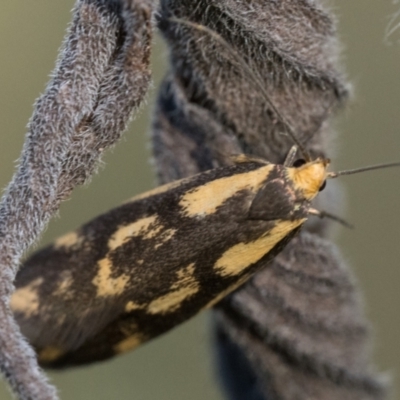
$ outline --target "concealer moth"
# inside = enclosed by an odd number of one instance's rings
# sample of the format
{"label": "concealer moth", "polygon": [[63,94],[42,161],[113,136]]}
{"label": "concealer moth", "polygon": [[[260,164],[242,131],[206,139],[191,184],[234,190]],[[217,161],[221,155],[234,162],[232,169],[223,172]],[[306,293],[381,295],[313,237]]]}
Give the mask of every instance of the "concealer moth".
{"label": "concealer moth", "polygon": [[[74,232],[59,238],[55,243],[33,255],[19,273],[11,305],[24,334],[37,349],[39,360],[45,366],[62,367],[93,362],[126,352],[163,333],[196,314],[201,310],[212,306],[243,283],[262,265],[273,258],[298,231],[311,214],[323,215],[312,208],[311,203],[328,178],[339,175],[327,172],[329,160],[320,159],[312,160],[292,133],[289,126],[272,105],[297,145],[289,152],[283,166],[241,155],[234,158],[231,164],[150,191],[95,219]],[[302,152],[306,161],[294,161],[298,146]],[[49,265],[58,265],[56,270]]]}

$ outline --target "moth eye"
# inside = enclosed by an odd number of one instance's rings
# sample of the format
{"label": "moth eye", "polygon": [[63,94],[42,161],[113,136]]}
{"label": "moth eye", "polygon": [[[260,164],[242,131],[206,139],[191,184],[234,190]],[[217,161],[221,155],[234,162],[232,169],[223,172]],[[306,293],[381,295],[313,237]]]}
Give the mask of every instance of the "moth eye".
{"label": "moth eye", "polygon": [[306,160],[302,159],[297,159],[295,162],[294,160],[293,167],[298,168],[305,164],[306,164]]}
{"label": "moth eye", "polygon": [[324,191],[324,189],[326,186],[326,179],[322,184],[319,189],[320,193],[323,189]]}

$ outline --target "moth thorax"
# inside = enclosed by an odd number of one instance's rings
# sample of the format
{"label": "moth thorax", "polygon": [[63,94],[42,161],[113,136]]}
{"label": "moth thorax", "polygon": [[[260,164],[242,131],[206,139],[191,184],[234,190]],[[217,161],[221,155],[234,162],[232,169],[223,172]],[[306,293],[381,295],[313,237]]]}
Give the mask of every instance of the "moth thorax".
{"label": "moth thorax", "polygon": [[311,200],[317,195],[322,185],[327,177],[327,172],[326,170],[329,164],[329,160],[319,158],[314,161],[309,162],[297,168],[288,168],[288,176],[293,182],[295,189],[302,191],[305,198]]}

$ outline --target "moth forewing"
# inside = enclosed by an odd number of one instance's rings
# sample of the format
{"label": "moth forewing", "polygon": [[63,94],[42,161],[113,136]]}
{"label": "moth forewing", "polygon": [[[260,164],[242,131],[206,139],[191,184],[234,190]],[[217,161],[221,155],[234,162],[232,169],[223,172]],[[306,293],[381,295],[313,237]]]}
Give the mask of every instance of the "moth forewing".
{"label": "moth forewing", "polygon": [[201,310],[211,306],[235,289],[277,254],[307,219],[311,201],[326,177],[326,163],[317,160],[297,168],[271,164],[240,156],[233,165],[219,168],[150,191],[95,219],[74,232],[61,237],[50,246],[34,254],[26,263],[18,275],[11,305],[22,331],[38,351],[39,359],[43,365],[58,367],[92,362],[125,352],[187,320]]}

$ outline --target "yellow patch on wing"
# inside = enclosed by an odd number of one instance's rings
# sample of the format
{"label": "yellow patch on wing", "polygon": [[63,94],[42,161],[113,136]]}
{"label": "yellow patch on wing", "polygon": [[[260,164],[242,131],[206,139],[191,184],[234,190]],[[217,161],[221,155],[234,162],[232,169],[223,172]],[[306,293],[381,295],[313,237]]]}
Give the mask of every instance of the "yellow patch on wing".
{"label": "yellow patch on wing", "polygon": [[38,314],[40,301],[38,290],[40,286],[43,282],[43,278],[39,277],[27,285],[23,287],[19,288],[12,294],[10,302],[10,306],[13,312],[17,312],[22,313],[27,317],[29,317]]}
{"label": "yellow patch on wing", "polygon": [[112,270],[112,261],[108,258],[104,258],[98,262],[98,271],[92,282],[97,288],[97,296],[103,297],[119,295],[123,293],[127,284],[129,280],[129,276],[125,274],[122,274],[115,278],[111,276],[113,271]]}
{"label": "yellow patch on wing", "polygon": [[263,257],[279,242],[292,231],[300,225],[305,222],[306,219],[301,219],[299,220],[290,221],[284,220],[278,220],[273,228],[255,241],[246,243],[240,243],[235,245],[223,253],[223,254],[217,261],[214,266],[216,273],[223,277],[240,275],[246,268],[260,260]]}
{"label": "yellow patch on wing", "polygon": [[137,347],[143,342],[145,341],[145,340],[142,335],[138,334],[135,334],[123,340],[114,346],[114,351],[117,353],[124,353],[132,350]]}
{"label": "yellow patch on wing", "polygon": [[303,192],[304,197],[309,200],[312,200],[318,193],[320,188],[327,177],[327,167],[330,161],[318,158],[317,160],[307,163],[297,168],[287,168],[287,175],[293,182],[295,188]]}
{"label": "yellow patch on wing", "polygon": [[73,295],[73,292],[69,291],[72,286],[74,281],[73,282],[73,277],[71,271],[63,271],[61,274],[61,281],[58,286],[53,292],[53,295],[62,297],[69,296]]}
{"label": "yellow patch on wing", "polygon": [[190,191],[182,197],[179,204],[183,209],[186,215],[191,217],[196,216],[202,216],[215,213],[218,207],[231,197],[240,191],[246,189],[255,192],[261,188],[274,166],[273,164],[269,164],[256,170],[214,180],[206,183]]}
{"label": "yellow patch on wing", "polygon": [[129,312],[142,309],[146,307],[143,305],[141,305],[132,301],[129,301],[125,306],[125,311],[128,312]]}
{"label": "yellow patch on wing", "polygon": [[163,314],[176,311],[184,301],[194,295],[200,290],[200,286],[194,275],[194,262],[187,267],[177,272],[178,279],[171,287],[169,293],[154,300],[147,306],[147,311],[152,314]]}
{"label": "yellow patch on wing", "polygon": [[54,361],[64,354],[64,351],[60,348],[56,346],[50,346],[44,348],[38,352],[38,358],[39,362],[46,363],[52,362]]}
{"label": "yellow patch on wing", "polygon": [[150,227],[156,223],[157,219],[157,215],[153,215],[138,220],[130,224],[119,227],[117,231],[112,235],[108,242],[108,246],[110,250],[114,250],[124,244],[128,240],[132,237],[137,237],[141,235],[145,236],[146,235],[153,235],[148,232]]}
{"label": "yellow patch on wing", "polygon": [[57,239],[54,243],[54,247],[57,249],[64,247],[71,247],[78,244],[82,241],[82,237],[76,232],[71,232],[64,235]]}

